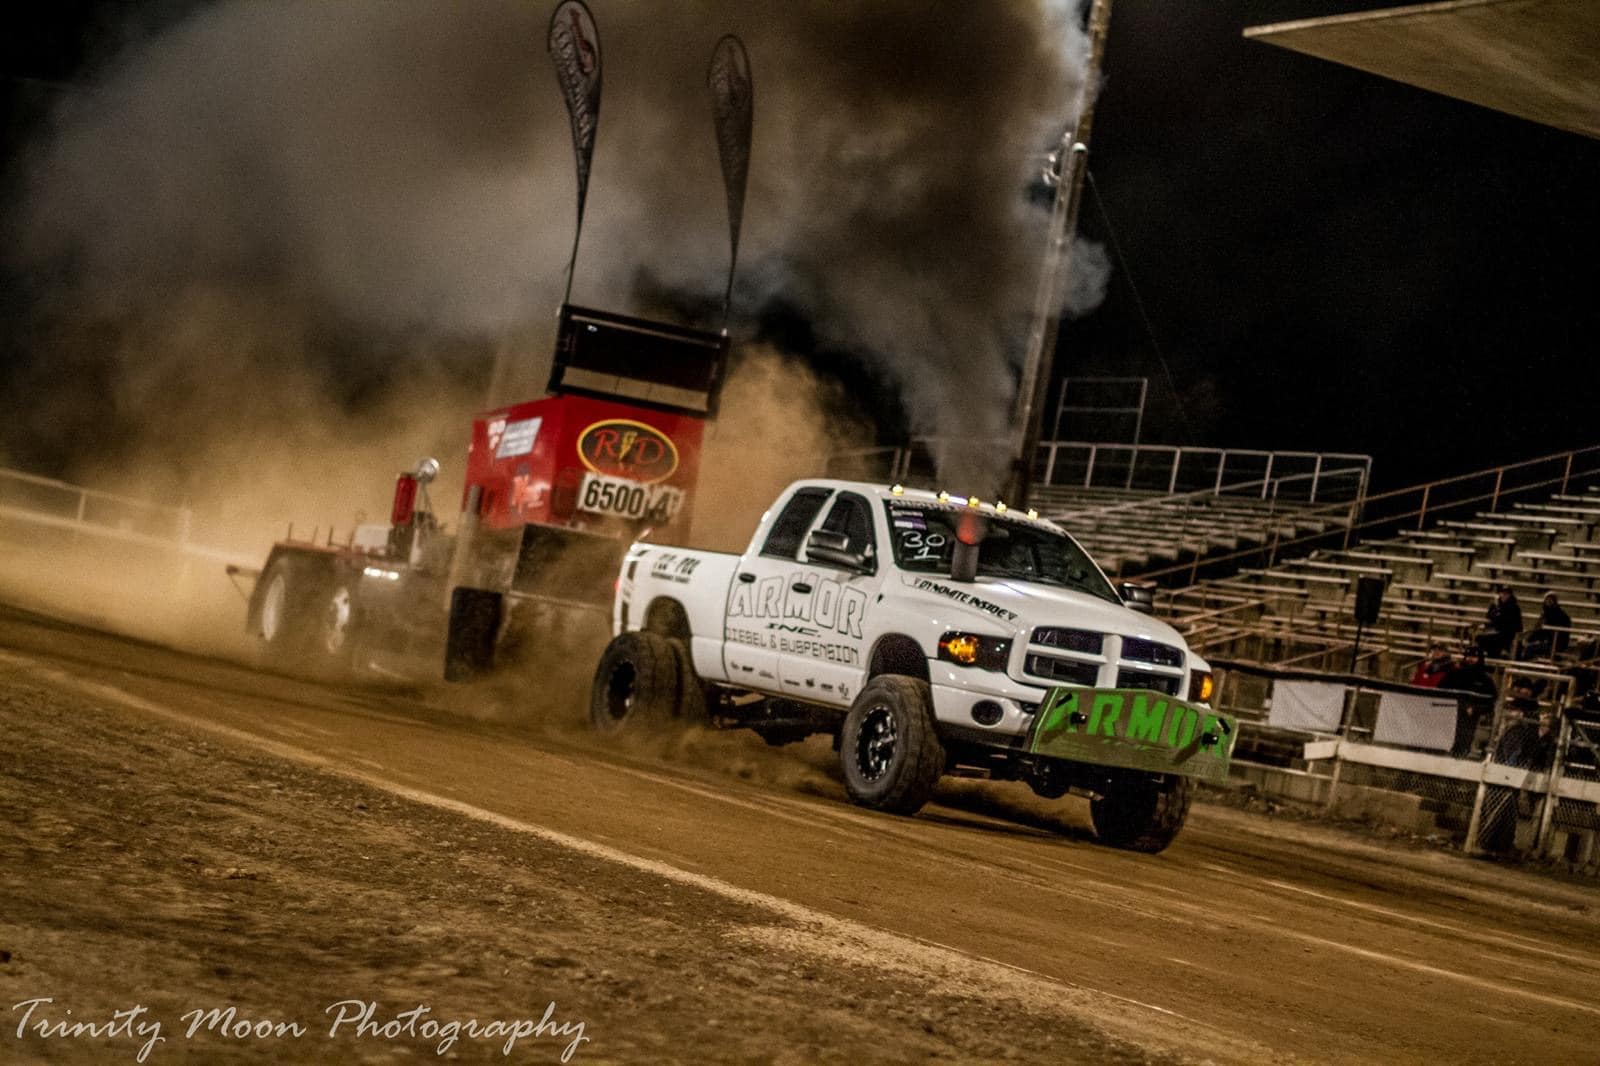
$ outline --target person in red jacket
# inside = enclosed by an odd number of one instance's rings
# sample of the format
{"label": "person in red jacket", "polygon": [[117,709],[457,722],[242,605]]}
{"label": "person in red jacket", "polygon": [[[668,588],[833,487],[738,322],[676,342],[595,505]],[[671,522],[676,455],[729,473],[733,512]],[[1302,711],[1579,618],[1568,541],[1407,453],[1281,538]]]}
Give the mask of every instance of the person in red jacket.
{"label": "person in red jacket", "polygon": [[1454,666],[1448,649],[1444,644],[1436,643],[1431,647],[1427,656],[1417,666],[1410,679],[1411,685],[1433,688],[1439,687]]}

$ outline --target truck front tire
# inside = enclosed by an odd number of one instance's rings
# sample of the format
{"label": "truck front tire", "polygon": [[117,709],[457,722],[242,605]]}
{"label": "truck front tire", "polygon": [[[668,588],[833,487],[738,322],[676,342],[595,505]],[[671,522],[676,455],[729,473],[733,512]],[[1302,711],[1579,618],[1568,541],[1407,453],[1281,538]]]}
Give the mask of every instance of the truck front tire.
{"label": "truck front tire", "polygon": [[590,717],[592,726],[599,732],[616,732],[645,724],[658,725],[676,716],[682,701],[679,655],[672,642],[657,634],[645,631],[622,633],[610,641],[600,659],[591,689]]}
{"label": "truck front tire", "polygon": [[1091,801],[1091,818],[1100,841],[1112,847],[1152,854],[1162,851],[1171,843],[1185,822],[1192,800],[1192,782],[1187,778],[1175,775],[1130,774],[1115,778],[1104,795]]}
{"label": "truck front tire", "polygon": [[879,675],[868,682],[853,704],[842,729],[839,750],[845,785],[850,798],[859,805],[900,814],[913,815],[928,802],[945,767],[946,755],[936,731],[928,682],[900,675]]}

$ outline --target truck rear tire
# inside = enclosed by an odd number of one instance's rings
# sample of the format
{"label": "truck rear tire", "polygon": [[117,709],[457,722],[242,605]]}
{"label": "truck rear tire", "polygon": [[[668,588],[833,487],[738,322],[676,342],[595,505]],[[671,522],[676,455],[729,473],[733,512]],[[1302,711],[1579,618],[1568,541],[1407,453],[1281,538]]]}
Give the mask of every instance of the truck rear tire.
{"label": "truck rear tire", "polygon": [[946,755],[936,730],[931,694],[927,681],[899,675],[879,675],[868,682],[853,704],[843,726],[839,751],[846,789],[853,802],[866,807],[906,815],[917,813],[930,798],[946,764]]}
{"label": "truck rear tire", "polygon": [[637,631],[620,634],[610,641],[600,659],[591,689],[590,720],[596,731],[613,733],[643,725],[659,725],[678,715],[682,699],[678,653],[671,641],[655,633]]}
{"label": "truck rear tire", "polygon": [[674,714],[686,724],[703,724],[708,718],[708,701],[705,687],[694,667],[692,655],[685,641],[673,639],[669,641],[673,649],[679,680],[679,692]]}
{"label": "truck rear tire", "polygon": [[1112,847],[1152,854],[1161,852],[1171,843],[1184,824],[1192,799],[1192,783],[1188,778],[1175,775],[1129,774],[1117,777],[1104,795],[1091,801],[1091,818],[1100,841]]}

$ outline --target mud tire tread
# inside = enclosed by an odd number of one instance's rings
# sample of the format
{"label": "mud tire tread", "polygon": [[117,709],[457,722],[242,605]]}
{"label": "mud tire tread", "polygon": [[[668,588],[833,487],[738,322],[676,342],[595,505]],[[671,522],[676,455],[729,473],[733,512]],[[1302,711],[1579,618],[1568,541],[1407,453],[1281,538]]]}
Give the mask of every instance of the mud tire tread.
{"label": "mud tire tread", "polygon": [[[903,675],[880,675],[871,679],[854,701],[841,731],[840,758],[846,789],[852,801],[861,806],[903,815],[913,815],[929,801],[946,766],[946,754],[938,734],[932,708],[931,690],[927,682]],[[855,762],[858,741],[867,713],[882,706],[894,714],[897,733],[894,764],[884,777],[874,782],[861,776]]]}
{"label": "mud tire tread", "polygon": [[[616,732],[641,726],[657,725],[678,716],[682,697],[679,670],[679,653],[667,638],[647,631],[632,631],[614,637],[603,652],[591,687],[590,723],[599,732]],[[632,704],[621,717],[612,712],[612,680],[624,669],[632,669]]]}
{"label": "mud tire tread", "polygon": [[1111,847],[1150,854],[1159,853],[1171,844],[1184,824],[1192,802],[1193,785],[1189,778],[1176,775],[1129,775],[1119,779],[1105,795],[1091,801],[1091,818],[1100,841]]}

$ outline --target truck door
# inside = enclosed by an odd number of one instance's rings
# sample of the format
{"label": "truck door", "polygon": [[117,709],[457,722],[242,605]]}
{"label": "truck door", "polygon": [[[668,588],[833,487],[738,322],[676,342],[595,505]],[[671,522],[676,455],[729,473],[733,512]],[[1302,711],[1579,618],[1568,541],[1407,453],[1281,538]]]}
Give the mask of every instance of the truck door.
{"label": "truck door", "polygon": [[729,681],[769,692],[779,691],[778,654],[783,632],[787,584],[798,565],[797,561],[803,542],[833,490],[819,487],[801,487],[792,494],[766,532],[761,544],[752,544],[742,558],[731,584],[725,617],[724,664]]}
{"label": "truck door", "polygon": [[863,570],[811,558],[802,544],[801,561],[786,568],[784,626],[780,631],[778,664],[782,690],[798,699],[847,707],[854,697],[865,665],[865,615],[879,584],[878,551],[871,506],[866,498],[854,492],[840,491],[815,529],[845,535],[847,552],[859,553],[867,562]]}

